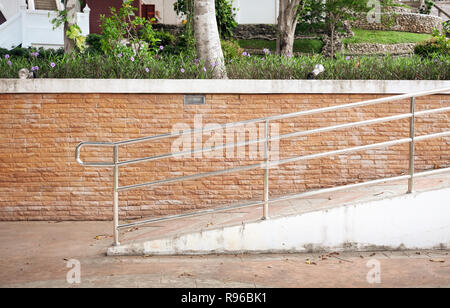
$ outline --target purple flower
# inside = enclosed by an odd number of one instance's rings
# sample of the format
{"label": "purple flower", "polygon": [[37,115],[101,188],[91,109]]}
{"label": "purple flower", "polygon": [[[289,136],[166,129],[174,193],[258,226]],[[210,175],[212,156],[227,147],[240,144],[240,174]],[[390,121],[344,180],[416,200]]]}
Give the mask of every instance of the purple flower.
{"label": "purple flower", "polygon": [[53,69],[56,65],[54,62],[51,62],[50,65]]}
{"label": "purple flower", "polygon": [[135,59],[132,55],[130,59],[133,63],[135,60]]}
{"label": "purple flower", "polygon": [[242,54],[243,56],[247,56],[247,52],[243,52]]}
{"label": "purple flower", "polygon": [[206,72],[207,72],[207,71],[206,67],[203,67],[203,71]]}
{"label": "purple flower", "polygon": [[194,59],[194,63],[197,64],[199,63],[199,59],[195,58],[197,59]]}
{"label": "purple flower", "polygon": [[6,63],[10,66],[12,65],[12,62],[10,60]]}
{"label": "purple flower", "polygon": [[5,56],[5,59],[9,59],[10,57],[9,53],[8,55],[7,53]]}
{"label": "purple flower", "polygon": [[211,65],[213,68],[218,64],[216,62],[212,62]]}
{"label": "purple flower", "polygon": [[39,69],[39,67],[38,66],[34,66],[30,69],[33,71],[38,71]]}
{"label": "purple flower", "polygon": [[36,52],[31,53],[31,56],[36,57],[40,56],[39,55],[39,52],[36,51]]}
{"label": "purple flower", "polygon": [[145,69],[146,73],[149,73],[150,69],[149,71],[149,68],[146,67]]}
{"label": "purple flower", "polygon": [[346,58],[345,58],[347,61],[350,60],[350,56],[346,56]]}
{"label": "purple flower", "polygon": [[268,55],[269,53],[270,55],[270,50],[266,48],[263,50],[264,54]]}
{"label": "purple flower", "polygon": [[161,45],[159,48],[161,51],[164,49],[164,46]]}
{"label": "purple flower", "polygon": [[122,53],[120,53],[116,56],[119,58],[121,58],[122,57]]}
{"label": "purple flower", "polygon": [[183,68],[182,67],[180,71],[182,72],[180,73],[185,73],[185,69]]}

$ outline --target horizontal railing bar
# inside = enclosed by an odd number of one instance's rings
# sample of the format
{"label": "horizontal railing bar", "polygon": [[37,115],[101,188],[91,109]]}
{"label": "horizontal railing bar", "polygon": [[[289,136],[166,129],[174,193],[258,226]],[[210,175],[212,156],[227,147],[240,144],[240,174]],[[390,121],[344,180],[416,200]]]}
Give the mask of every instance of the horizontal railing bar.
{"label": "horizontal railing bar", "polygon": [[[321,158],[336,155],[352,152],[366,150],[376,148],[408,143],[412,141],[410,137],[401,139],[378,143],[366,145],[331,151],[289,158],[281,160],[269,162],[269,167],[272,167],[289,163],[305,160]],[[250,165],[204,173],[168,179],[161,180],[139,184],[124,186],[118,188],[118,191],[124,191],[143,187],[174,183],[186,180],[190,180],[236,172],[262,168],[265,166],[265,163],[259,163]],[[415,141],[419,141],[446,136],[450,136],[450,131],[439,133],[415,137]]]}
{"label": "horizontal railing bar", "polygon": [[170,216],[157,218],[141,221],[134,222],[126,224],[119,225],[117,229],[121,229],[140,225],[159,222],[177,219],[191,217],[226,211],[256,206],[260,205],[264,203],[264,201],[253,201],[255,202],[250,202],[219,208],[190,213],[181,214]]}
{"label": "horizontal railing bar", "polygon": [[[321,108],[310,110],[291,113],[249,120],[242,121],[220,125],[221,129],[231,128],[237,126],[253,123],[285,119],[300,116],[322,113],[339,110],[366,106],[388,102],[401,100],[413,97],[420,97],[450,91],[450,88],[443,88],[441,89],[431,90],[414,93],[375,99],[359,102]],[[158,135],[116,142],[112,144],[118,146],[160,139],[179,136],[187,134],[203,133],[220,129],[218,127],[212,127],[207,129],[197,129],[182,131],[175,133]]]}
{"label": "horizontal railing bar", "polygon": [[450,136],[450,131],[445,131],[447,132],[443,132],[432,134],[424,135],[415,137],[415,141],[421,141],[429,139],[443,137]]}
{"label": "horizontal railing bar", "polygon": [[186,155],[192,155],[198,153],[212,152],[217,150],[229,148],[233,147],[237,147],[249,145],[257,143],[266,142],[265,138],[263,139],[259,139],[246,141],[238,143],[233,143],[222,145],[212,147],[183,151],[171,154],[163,154],[155,156],[146,157],[138,159],[131,160],[119,162],[118,165],[121,166],[133,164],[150,161],[158,160],[166,158],[175,158],[180,157]]}
{"label": "horizontal railing bar", "polygon": [[415,173],[413,178],[426,176],[432,175],[439,174],[447,172],[450,172],[450,167],[446,168],[438,169],[433,170],[425,171],[419,173]]}
{"label": "horizontal railing bar", "polygon": [[[325,132],[347,128],[376,124],[409,118],[413,115],[411,113],[398,115],[375,119],[348,123],[304,131],[290,133],[269,138],[269,142],[273,141],[302,136],[318,133]],[[133,164],[169,158],[173,158],[201,153],[211,152],[227,148],[245,146],[263,142],[265,142],[265,139],[256,139],[238,143],[227,144],[213,147],[203,148],[179,152],[171,154],[165,154],[124,161],[118,163],[119,166],[123,166]],[[450,107],[435,109],[418,112],[414,115],[419,116],[441,112],[450,111]]]}
{"label": "horizontal railing bar", "polygon": [[[85,146],[97,146],[110,147],[166,138],[180,136],[190,133],[207,132],[217,130],[218,128],[202,129],[183,131],[177,133],[157,135],[156,136],[146,137],[117,142],[83,142],[78,145],[76,151],[76,159],[82,166],[101,167],[113,167],[114,163],[102,162],[83,162],[79,157],[81,148]],[[268,117],[237,122],[221,125],[221,128],[229,128],[245,124],[285,118],[305,115],[361,106],[368,104],[375,104],[388,98],[381,98],[362,102],[298,112],[282,115]],[[405,114],[396,116],[339,125],[321,128],[302,132],[298,132],[271,137],[269,141],[279,140],[289,138],[334,130],[339,129],[379,123],[406,118],[411,116],[411,114]],[[260,139],[256,140],[252,140],[240,143],[228,144],[204,149],[200,149],[189,151],[185,151],[173,154],[165,154],[126,161],[120,162],[118,165],[120,166],[180,156],[202,152],[209,152],[232,147],[244,146],[262,142],[265,142],[265,139]],[[415,116],[420,116],[434,113],[450,111],[450,107],[416,112]],[[415,96],[412,94],[406,94],[389,98],[393,100],[391,101],[404,99],[407,96]],[[421,93],[427,95],[434,93],[439,93],[447,89],[428,91],[428,94]]]}
{"label": "horizontal railing bar", "polygon": [[450,107],[445,107],[441,108],[435,109],[421,111],[415,112],[415,116],[421,116],[436,113],[445,112],[450,111]]}
{"label": "horizontal railing bar", "polygon": [[[282,135],[274,136],[269,138],[269,142],[273,141],[278,140],[300,136],[329,131],[352,127],[356,127],[364,125],[368,125],[403,119],[412,117],[412,113],[407,114],[397,115],[388,117],[357,122],[348,123],[305,131],[296,132]],[[119,162],[118,165],[121,166],[151,161],[168,158],[173,158],[180,157],[184,155],[209,152],[232,147],[237,147],[249,145],[257,143],[265,142],[265,139],[256,139],[238,143],[227,144],[218,146],[201,149],[191,150],[179,152],[172,154],[165,154],[137,159]]]}
{"label": "horizontal railing bar", "polygon": [[256,169],[260,168],[266,164],[263,163],[254,164],[245,166],[236,167],[234,168],[215,171],[185,176],[180,177],[161,180],[139,184],[124,186],[118,188],[118,191],[122,191],[134,189],[143,187],[167,184],[188,180],[192,180],[202,178],[230,173],[249,170]]}
{"label": "horizontal railing bar", "polygon": [[[398,181],[411,178],[411,175],[404,175],[393,177],[380,179],[364,182],[329,188],[326,188],[317,190],[279,197],[267,201],[270,203],[274,203],[304,197],[312,196],[320,194],[344,190],[361,187],[378,184],[386,182]],[[256,206],[264,204],[264,201],[256,201],[252,202],[244,203],[231,206],[201,211],[199,212],[182,214],[152,219],[119,225],[117,229],[121,229],[139,225],[148,224],[183,218],[191,217],[237,209]],[[414,175],[414,178],[419,177],[443,173],[450,172],[450,168],[433,170],[421,172]]]}
{"label": "horizontal railing bar", "polygon": [[407,179],[412,177],[409,175],[399,176],[395,177],[379,179],[370,181],[352,184],[342,186],[327,188],[306,192],[290,195],[279,197],[271,200],[271,202],[277,202],[282,201],[315,195],[319,194],[332,192],[365,186],[378,184],[381,183]]}
{"label": "horizontal railing bar", "polygon": [[281,135],[272,137],[269,141],[277,140],[282,139],[303,136],[318,133],[325,132],[347,128],[369,125],[387,122],[397,120],[408,118],[411,118],[412,113],[407,113],[409,114],[404,114],[375,119],[362,121],[358,122],[354,122],[325,127],[304,131],[295,132]]}
{"label": "horizontal railing bar", "polygon": [[80,155],[81,149],[86,146],[93,146],[108,147],[112,147],[113,145],[112,143],[108,142],[82,142],[77,145],[75,152],[75,158],[78,163],[83,166],[88,167],[88,166],[93,167],[113,167],[115,163],[111,162],[85,162],[81,160]]}
{"label": "horizontal railing bar", "polygon": [[81,165],[85,167],[113,167],[115,166],[114,163],[104,162],[83,162]]}
{"label": "horizontal railing bar", "polygon": [[[153,186],[157,185],[173,183],[182,181],[186,180],[190,180],[213,176],[236,172],[262,168],[266,165],[263,161],[262,163],[255,164],[233,168],[210,172],[203,173],[192,175],[168,179],[161,180],[139,184],[124,186],[118,188],[118,191],[122,191],[134,189],[149,186]],[[403,139],[356,147],[332,151],[314,154],[303,156],[299,156],[283,160],[269,162],[269,167],[276,166],[296,161],[317,158],[335,155],[349,152],[369,149],[373,148],[382,147],[404,143],[410,142],[413,140],[410,138]]]}
{"label": "horizontal railing bar", "polygon": [[412,138],[406,138],[390,141],[355,147],[337,150],[319,153],[302,156],[299,156],[281,160],[269,162],[269,166],[272,167],[279,165],[295,162],[302,160],[316,159],[325,157],[330,156],[342,154],[350,152],[361,151],[375,148],[384,147],[401,144],[412,142]]}

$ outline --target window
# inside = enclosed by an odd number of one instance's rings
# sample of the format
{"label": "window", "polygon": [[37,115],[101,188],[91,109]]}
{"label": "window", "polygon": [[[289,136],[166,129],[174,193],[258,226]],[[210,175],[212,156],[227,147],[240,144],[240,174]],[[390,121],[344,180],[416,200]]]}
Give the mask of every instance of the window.
{"label": "window", "polygon": [[156,19],[155,12],[155,5],[151,4],[152,5],[143,5],[142,8],[142,17],[147,18],[145,19],[152,20],[150,19],[154,18]]}

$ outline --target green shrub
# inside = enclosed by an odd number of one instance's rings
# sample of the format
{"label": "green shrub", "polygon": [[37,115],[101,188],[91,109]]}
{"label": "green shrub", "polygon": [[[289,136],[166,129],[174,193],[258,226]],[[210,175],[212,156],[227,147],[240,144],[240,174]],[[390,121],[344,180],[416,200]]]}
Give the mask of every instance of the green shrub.
{"label": "green shrub", "polygon": [[448,20],[442,23],[443,28],[443,32],[447,37],[450,33],[450,20]]}
{"label": "green shrub", "polygon": [[38,58],[44,59],[48,59],[64,55],[64,50],[65,49],[61,48],[57,50],[51,49],[45,49],[41,48],[37,49],[33,48],[26,48],[16,47],[16,48],[9,50],[1,48],[0,49],[0,57],[5,57],[3,56],[7,55],[18,58],[32,58],[31,53],[36,52],[37,52]]}
{"label": "green shrub", "polygon": [[159,41],[160,45],[161,45],[165,47],[167,46],[171,46],[175,45],[176,40],[175,36],[170,33],[171,32],[163,31],[156,31],[155,35],[157,39],[159,39],[160,43]]}
{"label": "green shrub", "polygon": [[101,42],[102,36],[99,34],[98,34],[92,33],[94,34],[89,34],[86,39],[86,42],[88,46],[88,50],[86,51],[93,53],[103,53],[101,46]]}
{"label": "green shrub", "polygon": [[432,9],[434,5],[434,1],[430,0],[425,0],[425,7],[423,7],[419,8],[419,13],[422,14],[430,14]]}
{"label": "green shrub", "polygon": [[437,55],[450,55],[450,42],[445,35],[441,35],[438,31],[434,31],[432,38],[426,41],[421,42],[416,45],[414,49],[415,54],[419,55],[423,57],[434,57]]}
{"label": "green shrub", "polygon": [[[120,54],[129,58],[133,57],[139,59],[147,57],[157,51],[159,40],[156,36],[150,20],[136,16],[137,8],[132,5],[133,0],[124,0],[122,7],[118,10],[112,7],[110,17],[100,16],[101,23],[100,27],[102,31],[101,43],[101,47],[104,53],[111,56],[116,56]],[[123,45],[125,41],[129,45]]]}
{"label": "green shrub", "polygon": [[[338,80],[450,80],[450,56],[439,55],[433,58],[423,57],[415,55],[410,57],[363,57],[328,59],[319,55],[313,56],[285,57],[269,54],[264,57],[254,56],[236,57],[232,62],[228,61],[226,65],[228,77],[232,79],[305,79],[309,72],[319,63],[325,67],[325,71],[319,75],[316,79]],[[104,79],[126,78],[135,79],[212,79],[212,72],[200,61],[191,56],[181,55],[166,55],[162,54],[133,61],[128,57],[120,57],[86,53],[66,55],[52,54],[49,58],[37,57],[19,57],[11,55],[6,60],[5,56],[0,58],[0,78],[17,78],[18,71],[22,68],[35,69],[39,78],[81,78]]]}
{"label": "green shrub", "polygon": [[243,51],[237,41],[233,41],[230,40],[226,41],[221,41],[222,50],[224,55],[224,58],[228,61],[232,59],[236,58],[242,55]]}

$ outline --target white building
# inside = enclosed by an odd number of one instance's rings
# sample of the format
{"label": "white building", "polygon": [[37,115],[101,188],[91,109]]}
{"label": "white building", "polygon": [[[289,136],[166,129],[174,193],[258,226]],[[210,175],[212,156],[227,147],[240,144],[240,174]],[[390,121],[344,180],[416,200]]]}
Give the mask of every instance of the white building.
{"label": "white building", "polygon": [[[0,12],[1,16],[0,25],[0,47],[10,49],[20,45],[25,48],[30,47],[61,48],[64,44],[63,26],[54,30],[51,20],[57,16],[57,11],[65,9],[60,0],[0,0]],[[87,6],[83,12],[77,14],[77,23],[81,28],[83,35],[89,34],[89,16],[90,10]]]}
{"label": "white building", "polygon": [[[240,24],[277,24],[278,8],[278,0],[233,0],[233,7],[237,8],[236,15],[236,21]],[[177,0],[142,0],[142,5],[154,5],[154,9],[156,13],[156,16],[159,22],[164,24],[175,25],[180,24],[183,20],[176,13],[173,8],[174,4]]]}
{"label": "white building", "polygon": [[[51,20],[57,16],[57,11],[65,9],[60,0],[0,0],[0,47],[10,49],[20,45],[23,47],[33,47],[58,48],[64,46],[63,37],[63,28],[60,27],[54,30]],[[233,5],[236,9],[236,21],[240,24],[276,24],[278,13],[278,0],[233,0]],[[141,0],[142,9],[142,16],[155,16],[159,23],[171,25],[176,25],[181,24],[183,18],[177,15],[174,9],[174,4],[177,0]],[[77,13],[77,22],[82,30],[82,34],[86,35],[90,33],[90,14],[90,9],[87,5],[83,12]],[[100,7],[104,13],[110,10],[108,6]],[[93,13],[92,18],[96,18]]]}

